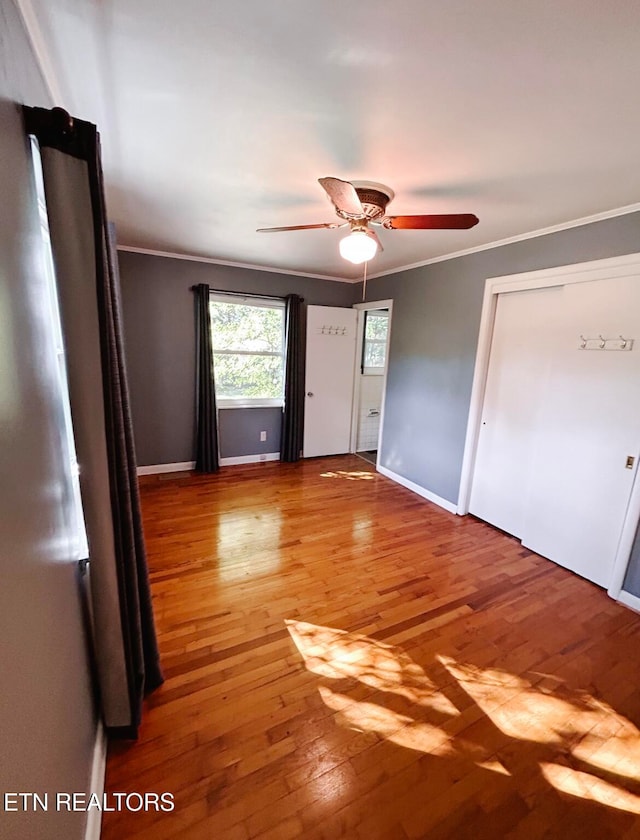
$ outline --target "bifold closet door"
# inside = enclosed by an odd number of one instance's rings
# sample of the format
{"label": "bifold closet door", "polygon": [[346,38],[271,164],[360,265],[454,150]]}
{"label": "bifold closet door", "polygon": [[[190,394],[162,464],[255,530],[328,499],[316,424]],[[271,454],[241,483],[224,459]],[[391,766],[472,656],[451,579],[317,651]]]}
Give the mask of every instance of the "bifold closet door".
{"label": "bifold closet door", "polygon": [[[526,503],[526,514],[521,538],[524,545],[606,588],[610,583],[614,561],[640,454],[640,276],[571,284],[564,287],[561,339],[557,346],[540,409],[537,413],[532,450],[532,463]],[[581,336],[610,338],[606,347],[614,347],[619,334],[635,340],[632,350],[580,349]]]}
{"label": "bifold closet door", "polygon": [[470,503],[470,513],[520,538],[523,534],[527,491],[532,464],[531,453],[538,415],[543,401],[558,332],[557,323],[564,287],[551,287],[503,294],[498,296],[489,367]]}

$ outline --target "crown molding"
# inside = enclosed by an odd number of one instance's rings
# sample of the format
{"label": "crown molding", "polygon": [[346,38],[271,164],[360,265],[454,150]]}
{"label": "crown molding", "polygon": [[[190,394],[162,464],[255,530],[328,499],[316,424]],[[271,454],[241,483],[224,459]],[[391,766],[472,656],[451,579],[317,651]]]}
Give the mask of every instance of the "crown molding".
{"label": "crown molding", "polygon": [[30,42],[47,91],[50,97],[52,106],[65,107],[65,101],[48,47],[31,0],[14,0],[15,5],[22,19],[27,36]]}
{"label": "crown molding", "polygon": [[346,283],[355,283],[360,282],[359,278],[355,280],[333,276],[279,268],[267,266],[230,261],[181,253],[177,253],[123,245],[118,245],[116,250],[120,251],[167,258],[225,266],[273,273]]}
{"label": "crown molding", "polygon": [[[533,231],[494,241],[481,245],[368,275],[367,280],[400,273],[433,264],[512,244],[625,215],[640,212],[640,202],[639,202]],[[270,266],[249,264],[222,260],[213,258],[141,248],[131,246],[119,245],[117,250],[163,257],[256,270],[353,284],[362,283],[362,278],[343,278],[327,275],[276,268]]]}
{"label": "crown molding", "polygon": [[476,253],[559,232],[573,228],[633,213],[640,212],[640,203],[632,204],[555,225],[484,244],[400,267],[386,270],[368,276],[368,280],[399,273],[425,266],[458,258]]}

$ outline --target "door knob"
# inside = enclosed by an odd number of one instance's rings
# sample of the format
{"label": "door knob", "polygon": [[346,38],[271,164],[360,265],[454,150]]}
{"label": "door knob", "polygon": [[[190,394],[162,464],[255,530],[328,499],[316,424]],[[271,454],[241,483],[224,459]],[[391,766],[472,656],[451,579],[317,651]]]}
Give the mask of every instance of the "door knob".
{"label": "door knob", "polygon": [[307,396],[309,397],[313,397],[314,395],[314,393],[309,391],[308,393],[307,391]]}

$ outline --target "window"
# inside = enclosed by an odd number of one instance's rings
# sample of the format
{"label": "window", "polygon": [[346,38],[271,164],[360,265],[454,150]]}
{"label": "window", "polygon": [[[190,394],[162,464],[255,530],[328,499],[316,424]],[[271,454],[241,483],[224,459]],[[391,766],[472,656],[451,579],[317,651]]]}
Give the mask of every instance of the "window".
{"label": "window", "polygon": [[57,385],[60,413],[58,426],[61,438],[60,443],[68,465],[68,480],[70,484],[72,527],[71,537],[72,543],[72,551],[76,559],[83,560],[89,557],[88,546],[79,480],[79,468],[77,458],[71,411],[65,354],[55,273],[51,245],[41,160],[39,147],[35,137],[30,137],[31,153],[39,213],[40,230],[42,250],[41,255],[43,269],[48,291],[49,322],[52,326],[52,349],[57,361]]}
{"label": "window", "polygon": [[362,374],[379,375],[384,374],[389,320],[389,314],[387,310],[368,310],[365,314],[365,321],[362,364]]}
{"label": "window", "polygon": [[284,302],[266,299],[233,298],[228,296],[212,295],[210,304],[216,397],[218,407],[263,406],[282,406],[284,390],[284,340],[285,318]]}

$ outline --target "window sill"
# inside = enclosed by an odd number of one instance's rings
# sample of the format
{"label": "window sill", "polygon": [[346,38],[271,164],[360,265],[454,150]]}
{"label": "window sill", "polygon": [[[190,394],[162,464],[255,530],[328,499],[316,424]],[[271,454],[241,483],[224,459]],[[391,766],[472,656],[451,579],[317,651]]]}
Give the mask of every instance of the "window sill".
{"label": "window sill", "polygon": [[217,401],[217,408],[221,410],[232,409],[263,408],[277,408],[282,409],[284,402],[281,400],[240,400],[231,400],[227,399]]}

